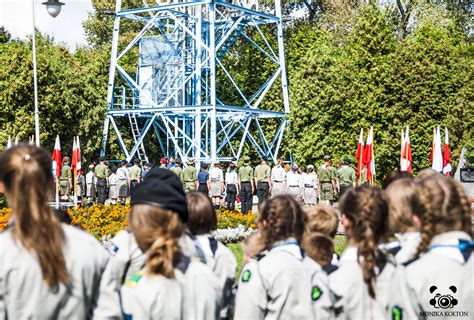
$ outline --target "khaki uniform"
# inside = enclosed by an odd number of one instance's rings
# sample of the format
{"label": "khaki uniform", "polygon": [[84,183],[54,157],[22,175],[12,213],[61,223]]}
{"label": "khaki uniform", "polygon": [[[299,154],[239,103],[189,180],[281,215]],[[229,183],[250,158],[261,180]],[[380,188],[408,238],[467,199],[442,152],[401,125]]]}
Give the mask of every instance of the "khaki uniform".
{"label": "khaki uniform", "polygon": [[213,272],[217,278],[222,297],[221,310],[221,317],[223,318],[230,317],[230,307],[232,295],[232,287],[234,283],[235,272],[237,265],[236,259],[231,250],[223,244],[217,241],[209,234],[207,235],[201,235],[195,236],[195,243],[197,247],[197,251],[200,252],[200,258]]}
{"label": "khaki uniform", "polygon": [[[473,284],[474,274],[474,257],[472,250],[473,242],[469,235],[460,231],[453,231],[437,235],[431,241],[429,251],[423,254],[419,258],[398,267],[397,272],[393,279],[390,302],[390,313],[397,319],[412,319],[425,318],[426,313],[434,313],[437,319],[466,319],[472,316],[474,296]],[[463,316],[461,312],[468,312],[468,316]],[[449,312],[457,312],[459,313],[450,315]]]}
{"label": "khaki uniform", "polygon": [[252,210],[253,199],[252,188],[252,180],[254,175],[254,171],[252,167],[248,164],[240,168],[238,172],[239,177],[241,184],[240,194],[241,206],[241,210],[243,214],[249,213],[247,212]]}
{"label": "khaki uniform", "polygon": [[343,165],[337,172],[337,178],[339,185],[340,189],[340,193],[341,195],[350,188],[351,188],[356,181],[356,171],[351,167],[347,165]]}
{"label": "khaki uniform", "polygon": [[276,165],[271,171],[272,189],[272,197],[286,193],[286,174],[287,174],[284,168],[280,165]]}
{"label": "khaki uniform", "polygon": [[150,319],[177,320],[182,319],[183,295],[180,283],[177,279],[184,277],[180,271],[175,270],[175,278],[168,279],[162,275],[147,275],[142,271],[138,272],[127,280],[121,290],[121,297],[123,312],[127,319]]}
{"label": "khaki uniform", "polygon": [[63,251],[67,269],[71,283],[68,287],[60,283],[57,288],[50,289],[43,279],[41,269],[36,258],[21,245],[19,241],[14,240],[11,230],[7,230],[0,234],[0,319],[118,319],[122,319],[118,289],[111,269],[110,258],[106,251],[95,238],[85,232],[73,227],[63,224],[65,239]]}
{"label": "khaki uniform", "polygon": [[336,172],[335,168],[331,166],[327,167],[323,164],[318,170],[318,176],[320,188],[320,200],[323,201],[327,200],[331,201],[335,200],[334,188],[333,187],[333,182],[336,178]]}
{"label": "khaki uniform", "polygon": [[340,258],[338,269],[329,275],[329,284],[331,291],[335,298],[333,308],[335,312],[337,319],[362,319],[373,320],[386,319],[388,315],[389,303],[389,295],[392,290],[391,285],[392,278],[395,272],[395,266],[391,261],[387,261],[381,271],[376,278],[374,285],[376,299],[370,298],[367,286],[363,279],[363,272],[358,260],[358,251],[356,247],[348,246]]}
{"label": "khaki uniform", "polygon": [[107,198],[107,184],[106,180],[109,175],[108,168],[104,163],[101,163],[95,167],[94,174],[97,180],[96,184],[97,194],[97,198],[98,202],[104,204]]}
{"label": "khaki uniform", "polygon": [[183,174],[184,186],[184,190],[185,192],[189,192],[196,191],[197,170],[194,166],[189,166],[185,168],[184,167]]}
{"label": "khaki uniform", "polygon": [[71,192],[71,186],[70,181],[72,178],[72,170],[70,166],[65,164],[61,170],[61,171],[59,179],[59,192],[60,196],[69,195]]}
{"label": "khaki uniform", "polygon": [[129,170],[129,176],[131,183],[131,189],[133,189],[139,181],[140,177],[141,179],[142,170],[139,166],[135,164]]}
{"label": "khaki uniform", "polygon": [[184,180],[183,169],[179,166],[175,166],[170,169],[170,170],[178,176],[180,180],[183,184],[184,186]]}
{"label": "khaki uniform", "polygon": [[268,197],[269,189],[269,185],[268,181],[271,176],[271,171],[270,167],[266,164],[259,164],[255,169],[254,175],[258,200],[258,206],[260,207],[263,203]]}
{"label": "khaki uniform", "polygon": [[311,296],[311,278],[304,265],[300,247],[294,244],[287,243],[278,243],[270,252],[265,255],[254,258],[244,266],[239,282],[237,292],[234,319],[314,319]]}

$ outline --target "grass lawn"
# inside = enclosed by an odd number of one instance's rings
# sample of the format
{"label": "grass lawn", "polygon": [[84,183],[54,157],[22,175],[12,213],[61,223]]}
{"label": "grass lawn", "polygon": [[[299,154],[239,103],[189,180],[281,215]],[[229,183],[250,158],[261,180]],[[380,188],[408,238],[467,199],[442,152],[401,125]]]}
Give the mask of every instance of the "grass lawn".
{"label": "grass lawn", "polygon": [[[235,276],[236,281],[238,281],[243,265],[243,252],[241,243],[231,243],[226,245],[230,248],[237,260],[237,267],[236,271]],[[334,242],[335,251],[340,256],[346,247],[346,236],[342,235],[336,235]]]}

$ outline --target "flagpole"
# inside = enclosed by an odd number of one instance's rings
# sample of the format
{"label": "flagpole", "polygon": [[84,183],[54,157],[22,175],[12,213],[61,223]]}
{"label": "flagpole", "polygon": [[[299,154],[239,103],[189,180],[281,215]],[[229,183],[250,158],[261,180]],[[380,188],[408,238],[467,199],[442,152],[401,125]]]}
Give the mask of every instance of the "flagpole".
{"label": "flagpole", "polygon": [[[77,209],[77,172],[77,157],[76,159],[76,163],[73,172],[73,179],[74,187],[73,185],[74,195],[74,207]],[[73,145],[76,145],[76,157],[77,155],[77,150],[76,137],[74,137],[74,141]],[[74,149],[73,152],[74,154]]]}
{"label": "flagpole", "polygon": [[[407,142],[404,143],[407,145],[407,146],[404,148],[406,149],[405,154],[405,158],[407,162],[407,172],[410,165],[408,163],[408,145]],[[408,140],[409,134],[409,126],[407,126],[406,135],[405,140]]]}
{"label": "flagpole", "polygon": [[401,141],[400,139],[401,144],[400,161],[400,171],[402,171],[403,156],[404,146],[404,138],[403,127],[401,130]]}
{"label": "flagpole", "polygon": [[[361,152],[360,152],[358,161],[359,163],[359,168],[358,173],[359,171],[358,183],[359,187],[361,185],[362,169],[362,160],[364,151],[361,145]],[[361,128],[362,139],[363,141],[363,128]],[[360,142],[361,141],[357,142],[360,143]]]}
{"label": "flagpole", "polygon": [[[371,167],[373,162],[374,163],[374,167],[372,168],[371,169],[371,186],[374,187],[375,183],[375,168],[374,150],[374,140],[375,142],[373,128],[372,126],[370,129],[371,130],[372,138],[372,148],[371,153],[372,153],[371,157],[371,161],[370,165]],[[373,172],[372,169],[373,169],[374,169]]]}
{"label": "flagpole", "polygon": [[56,205],[56,209],[59,209],[59,185],[58,176],[56,176],[55,183],[56,181],[55,186],[56,190],[55,195]]}

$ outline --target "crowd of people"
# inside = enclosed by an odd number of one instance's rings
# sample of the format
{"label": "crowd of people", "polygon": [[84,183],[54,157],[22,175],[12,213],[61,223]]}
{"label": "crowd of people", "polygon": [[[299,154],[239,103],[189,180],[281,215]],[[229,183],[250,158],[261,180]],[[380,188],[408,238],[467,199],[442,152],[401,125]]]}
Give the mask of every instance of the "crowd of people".
{"label": "crowd of people", "polygon": [[[295,164],[284,164],[282,159],[278,159],[272,169],[268,163],[268,159],[265,155],[260,158],[260,162],[256,167],[252,167],[250,157],[244,156],[240,168],[236,158],[225,165],[216,160],[210,164],[202,162],[197,169],[194,158],[187,159],[185,166],[180,158],[161,158],[159,167],[169,169],[178,176],[186,192],[199,191],[210,197],[215,208],[226,205],[228,210],[235,210],[237,198],[240,202],[242,214],[247,214],[253,207],[253,196],[257,195],[259,207],[270,196],[274,197],[283,194],[288,194],[301,204],[313,206],[319,203],[331,204],[338,195],[342,195],[347,189],[356,185],[356,171],[350,166],[351,160],[344,157],[344,163],[339,164],[338,170],[332,166],[330,156],[326,155],[324,159],[324,164],[316,168],[312,165],[302,166]],[[154,165],[146,162],[142,167],[139,159],[135,160],[133,165],[123,160],[120,167],[108,166],[105,157],[100,157],[98,165],[90,164],[86,175],[79,171],[77,179],[77,192],[79,201],[85,199],[88,204],[96,202],[114,204],[118,202],[125,203],[130,194],[130,190],[145,179],[146,175]],[[72,191],[72,175],[68,156],[63,159],[64,164],[59,181],[61,199],[69,199]]]}
{"label": "crowd of people", "polygon": [[[339,200],[339,210],[323,204],[304,208],[297,199],[307,197],[300,192],[296,198],[290,171],[283,180],[283,172],[276,171],[274,181],[265,168],[253,171],[248,164],[240,168],[237,177],[239,188],[255,189],[251,180],[246,187],[244,178],[255,177],[263,170],[269,188],[279,188],[282,193],[262,202],[259,209],[258,230],[244,241],[244,266],[236,286],[234,282],[236,260],[229,249],[211,235],[217,224],[216,212],[208,195],[214,196],[213,173],[209,171],[209,194],[187,189],[197,180],[187,181],[171,170],[157,167],[151,169],[143,180],[131,189],[128,227],[113,238],[108,250],[82,229],[61,223],[48,203],[53,187],[50,156],[45,150],[29,145],[17,145],[0,155],[0,192],[4,193],[13,213],[9,228],[0,235],[0,319],[87,319],[91,318],[134,319],[415,319],[435,316],[439,319],[471,317],[473,313],[474,290],[473,281],[474,262],[470,203],[460,185],[452,179],[431,171],[423,171],[416,178],[395,174],[382,190],[367,186],[348,187]],[[348,245],[340,257],[334,251],[334,239],[339,221],[344,225]]]}

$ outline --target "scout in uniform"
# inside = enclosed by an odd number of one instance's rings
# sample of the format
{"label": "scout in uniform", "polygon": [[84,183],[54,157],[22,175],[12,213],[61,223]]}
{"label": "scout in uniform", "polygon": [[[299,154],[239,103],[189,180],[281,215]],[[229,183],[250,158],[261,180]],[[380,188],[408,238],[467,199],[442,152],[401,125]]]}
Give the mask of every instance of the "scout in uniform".
{"label": "scout in uniform", "polygon": [[307,168],[307,172],[303,173],[304,197],[304,204],[308,206],[313,206],[317,204],[317,176],[315,172],[314,171],[314,166],[312,165],[308,165]]}
{"label": "scout in uniform", "polygon": [[311,292],[311,279],[303,262],[304,256],[299,244],[303,238],[304,224],[306,217],[304,212],[296,201],[288,196],[281,195],[266,201],[262,208],[259,219],[259,232],[267,253],[254,257],[244,267],[239,280],[236,299],[234,319],[313,319]]}
{"label": "scout in uniform", "polygon": [[245,215],[252,210],[253,199],[254,185],[254,179],[253,181],[254,171],[250,164],[250,157],[246,156],[243,158],[244,166],[240,168],[238,173],[239,179],[239,183],[241,206],[241,212]]}
{"label": "scout in uniform", "polygon": [[[184,179],[182,166],[182,162],[181,158],[177,158],[175,164],[170,168],[169,169],[178,176],[178,177],[183,184],[184,186]],[[171,161],[171,158],[170,159]]]}
{"label": "scout in uniform", "polygon": [[[186,235],[186,223],[188,219],[188,214],[185,195],[182,185],[177,176],[169,170],[160,168],[153,168],[148,174],[147,178],[132,191],[129,229],[132,233],[140,250],[146,254],[145,266],[138,272],[126,280],[121,291],[123,309],[126,317],[141,319],[218,319],[220,311],[221,293],[218,280],[210,268],[201,262],[196,255],[195,246],[190,237]],[[118,255],[123,248],[118,247],[115,251]]]}
{"label": "scout in uniform", "polygon": [[87,196],[89,202],[93,202],[96,196],[96,179],[94,175],[94,166],[92,163],[88,168],[88,172],[86,175],[86,198]]}
{"label": "scout in uniform", "polygon": [[271,193],[273,198],[274,197],[282,194],[286,194],[287,188],[286,179],[287,173],[285,169],[283,167],[283,161],[282,159],[278,159],[276,165],[272,168],[271,173],[272,188]]}
{"label": "scout in uniform", "polygon": [[382,246],[388,253],[392,254],[398,264],[406,263],[416,257],[417,251],[421,238],[418,228],[413,221],[413,217],[415,213],[420,211],[421,205],[418,196],[418,190],[412,178],[405,178],[394,181],[390,184],[385,191],[386,198],[389,205],[389,235],[397,240]]}
{"label": "scout in uniform", "polygon": [[431,175],[420,177],[416,184],[421,205],[420,210],[414,212],[415,222],[419,224],[421,232],[421,240],[416,257],[397,268],[397,273],[393,280],[390,312],[393,319],[416,319],[420,318],[453,319],[463,319],[472,318],[474,295],[473,283],[474,275],[474,244],[472,240],[471,205],[462,187],[455,181],[438,173],[431,172]]}
{"label": "scout in uniform", "polygon": [[72,181],[72,170],[70,166],[70,158],[68,157],[64,157],[63,162],[63,166],[60,173],[59,182],[59,193],[61,197],[61,199],[66,200],[68,200],[71,191]]}
{"label": "scout in uniform", "polygon": [[197,170],[194,165],[194,158],[189,158],[187,161],[187,165],[188,165],[183,171],[184,187],[184,191],[187,192],[196,191],[197,185]]}
{"label": "scout in uniform", "polygon": [[118,169],[115,165],[114,167],[112,167],[110,171],[111,173],[109,177],[108,176],[109,195],[110,203],[115,205],[119,195],[118,178],[116,173]]}
{"label": "scout in uniform", "polygon": [[351,167],[348,165],[352,162],[351,161],[348,157],[344,158],[344,163],[341,167],[337,172],[337,179],[339,184],[340,196],[350,188],[356,186],[356,171]]}
{"label": "scout in uniform", "polygon": [[221,313],[221,317],[225,319],[230,317],[230,305],[232,300],[232,291],[237,263],[232,251],[226,246],[214,238],[211,232],[217,229],[217,216],[215,211],[212,207],[208,197],[199,192],[192,192],[187,194],[186,198],[189,218],[188,219],[188,226],[196,247],[200,260],[208,266],[214,273],[217,277],[222,294]]}
{"label": "scout in uniform", "polygon": [[222,169],[221,170],[219,161],[215,161],[212,168],[209,171],[209,177],[210,195],[212,198],[212,203],[217,210],[219,208],[222,197],[224,185],[224,177]]}
{"label": "scout in uniform", "polygon": [[96,179],[97,193],[97,199],[99,203],[104,204],[107,198],[107,179],[109,175],[109,170],[107,166],[105,164],[105,157],[101,156],[99,160],[100,164],[96,166],[94,171],[94,175]]}
{"label": "scout in uniform", "polygon": [[225,187],[226,191],[227,209],[231,211],[235,211],[235,205],[236,197],[239,192],[238,187],[238,175],[236,171],[236,167],[235,163],[231,162],[230,164],[229,162],[229,168],[225,175]]}
{"label": "scout in uniform", "polygon": [[331,204],[335,200],[336,188],[336,170],[331,165],[331,159],[329,155],[324,156],[325,163],[320,167],[319,167],[317,175],[318,177],[318,191],[320,200],[325,204]]}
{"label": "scout in uniform", "polygon": [[293,164],[291,168],[290,172],[287,173],[287,181],[288,189],[287,193],[291,196],[300,204],[304,197],[303,181],[303,177],[302,176],[299,172],[299,167],[297,164]]}
{"label": "scout in uniform", "polygon": [[[9,205],[15,214],[14,220],[7,229],[0,234],[0,319],[121,319],[121,313],[118,288],[111,277],[109,255],[94,237],[74,227],[60,223],[49,203],[53,184],[51,155],[44,150],[31,145],[21,144],[3,152],[0,162],[0,192],[5,195]],[[27,193],[35,196],[24,197]]]}
{"label": "scout in uniform", "polygon": [[135,159],[134,161],[134,165],[129,169],[130,189],[131,190],[135,187],[141,182],[142,178],[142,170],[139,165],[140,164],[140,160],[139,159]]}
{"label": "scout in uniform", "polygon": [[341,256],[337,270],[329,274],[329,283],[331,291],[335,298],[333,308],[337,319],[369,319],[373,320],[386,319],[389,305],[389,294],[391,290],[391,282],[396,266],[376,247],[388,232],[388,206],[379,190],[367,187],[356,187],[348,190],[341,199],[339,203],[344,227],[348,236],[348,245]]}
{"label": "scout in uniform", "polygon": [[197,183],[198,185],[197,190],[207,196],[209,196],[209,179],[208,164],[203,162],[202,162],[200,166],[200,170],[198,174],[197,175]]}
{"label": "scout in uniform", "polygon": [[126,201],[126,199],[129,195],[129,173],[127,167],[127,162],[126,160],[122,160],[121,165],[121,167],[117,169],[117,180],[118,196],[122,205],[125,205]]}
{"label": "scout in uniform", "polygon": [[272,187],[271,180],[271,170],[267,163],[268,159],[266,156],[262,156],[261,162],[255,169],[255,173],[254,175],[258,200],[258,207],[260,207],[267,198],[270,191]]}

